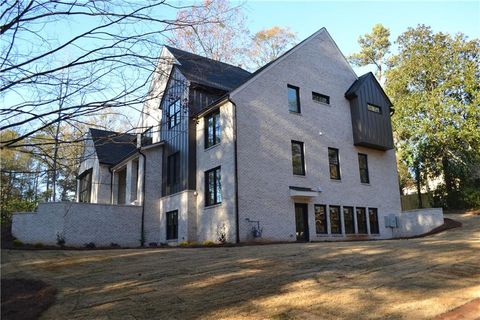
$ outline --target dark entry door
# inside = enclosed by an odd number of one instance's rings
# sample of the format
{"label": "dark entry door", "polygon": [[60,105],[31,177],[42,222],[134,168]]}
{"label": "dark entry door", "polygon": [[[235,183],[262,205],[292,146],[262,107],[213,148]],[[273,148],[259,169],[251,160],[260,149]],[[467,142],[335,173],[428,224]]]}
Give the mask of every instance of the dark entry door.
{"label": "dark entry door", "polygon": [[303,203],[295,203],[295,211],[296,231],[296,235],[297,241],[309,241],[308,217],[308,205]]}

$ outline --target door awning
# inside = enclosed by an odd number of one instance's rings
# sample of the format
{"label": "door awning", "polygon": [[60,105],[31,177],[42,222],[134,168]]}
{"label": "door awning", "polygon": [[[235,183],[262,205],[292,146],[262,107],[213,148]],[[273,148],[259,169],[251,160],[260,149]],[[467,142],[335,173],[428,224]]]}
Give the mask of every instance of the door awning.
{"label": "door awning", "polygon": [[316,191],[310,188],[303,187],[289,186],[290,192],[290,196],[293,197],[315,197],[318,195],[318,191]]}

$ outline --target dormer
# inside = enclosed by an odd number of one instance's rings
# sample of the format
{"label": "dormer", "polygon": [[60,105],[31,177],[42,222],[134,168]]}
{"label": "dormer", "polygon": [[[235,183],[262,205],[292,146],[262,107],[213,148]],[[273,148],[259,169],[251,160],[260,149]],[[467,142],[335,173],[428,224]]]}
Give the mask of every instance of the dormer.
{"label": "dormer", "polygon": [[350,102],[354,143],[353,145],[367,147],[380,150],[386,150],[393,149],[393,137],[391,121],[392,110],[392,104],[373,74],[370,72],[362,76],[354,82],[344,95]]}

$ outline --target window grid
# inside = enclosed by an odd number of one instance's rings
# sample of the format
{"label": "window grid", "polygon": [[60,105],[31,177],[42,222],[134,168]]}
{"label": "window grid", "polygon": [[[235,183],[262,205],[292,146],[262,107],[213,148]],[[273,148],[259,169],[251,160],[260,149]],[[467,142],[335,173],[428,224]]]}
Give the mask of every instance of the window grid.
{"label": "window grid", "polygon": [[344,205],[343,210],[344,222],[345,234],[353,234],[355,233],[354,218],[353,211],[353,207],[345,206]]}
{"label": "window grid", "polygon": [[330,234],[341,234],[342,232],[341,227],[340,210],[340,206],[329,206],[330,229]]}
{"label": "window grid", "polygon": [[328,148],[329,167],[330,175],[330,179],[337,180],[341,180],[340,171],[339,157],[339,153],[338,149],[332,148]]}
{"label": "window grid", "polygon": [[168,110],[168,124],[170,129],[174,127],[178,124],[180,123],[181,117],[181,103],[180,99],[177,99],[176,101],[169,105]]}
{"label": "window grid", "polygon": [[373,234],[379,234],[379,227],[378,214],[378,210],[375,208],[370,208],[368,209],[369,217],[370,233]]}
{"label": "window grid", "polygon": [[327,220],[326,209],[326,205],[316,205],[314,206],[315,212],[315,217],[316,233],[319,234],[327,234]]}
{"label": "window grid", "polygon": [[296,141],[292,140],[291,142],[292,156],[292,164],[293,174],[298,175],[305,175],[305,169],[304,148],[304,143],[299,141]]}
{"label": "window grid", "polygon": [[217,112],[216,112],[205,117],[205,148],[208,148],[220,143],[221,139],[220,115],[220,113],[218,110]]}
{"label": "window grid", "polygon": [[368,162],[368,158],[366,154],[363,154],[359,153],[358,156],[359,170],[361,183],[370,183],[369,179]]}
{"label": "window grid", "polygon": [[178,239],[178,210],[174,210],[166,213],[166,218],[167,222],[166,225],[167,229],[166,238],[168,240],[174,240]]}
{"label": "window grid", "polygon": [[291,85],[287,85],[288,91],[288,99],[289,111],[292,112],[297,113],[301,113],[300,101],[299,92],[299,88]]}
{"label": "window grid", "polygon": [[326,95],[321,94],[316,92],[312,92],[312,100],[316,102],[326,104],[330,104],[330,97]]}
{"label": "window grid", "polygon": [[205,202],[205,206],[209,206],[219,204],[222,202],[221,183],[221,169],[222,168],[218,167],[205,172],[205,193],[206,197]]}

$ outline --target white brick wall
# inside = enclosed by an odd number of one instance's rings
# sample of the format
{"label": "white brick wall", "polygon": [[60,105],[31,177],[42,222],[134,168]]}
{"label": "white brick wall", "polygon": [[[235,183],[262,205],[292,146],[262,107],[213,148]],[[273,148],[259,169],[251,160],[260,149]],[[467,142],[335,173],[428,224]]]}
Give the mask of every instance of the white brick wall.
{"label": "white brick wall", "polygon": [[401,212],[399,217],[400,227],[393,230],[393,237],[410,237],[426,233],[437,227],[442,225],[444,223],[443,210],[442,208],[427,208],[423,209],[413,210]]}

